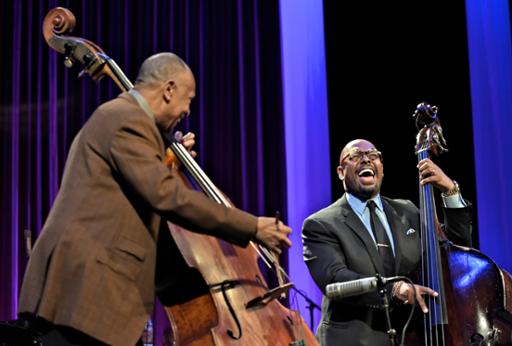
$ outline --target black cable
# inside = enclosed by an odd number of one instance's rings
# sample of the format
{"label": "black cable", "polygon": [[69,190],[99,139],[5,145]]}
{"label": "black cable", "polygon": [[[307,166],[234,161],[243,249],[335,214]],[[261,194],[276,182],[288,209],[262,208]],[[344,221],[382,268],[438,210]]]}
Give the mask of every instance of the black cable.
{"label": "black cable", "polygon": [[412,319],[417,302],[416,299],[416,289],[414,284],[412,280],[406,277],[401,277],[400,276],[401,280],[407,281],[411,285],[413,289],[414,299],[414,304],[411,304],[411,310],[409,314],[409,316],[402,330],[401,342],[400,345],[403,346],[405,337],[406,331]]}

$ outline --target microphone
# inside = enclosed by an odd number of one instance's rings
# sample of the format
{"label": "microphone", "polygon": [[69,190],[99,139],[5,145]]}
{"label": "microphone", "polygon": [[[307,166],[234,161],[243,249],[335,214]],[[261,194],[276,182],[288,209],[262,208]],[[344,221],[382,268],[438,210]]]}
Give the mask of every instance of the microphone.
{"label": "microphone", "polygon": [[326,296],[331,299],[339,299],[359,295],[373,291],[377,290],[380,286],[386,284],[386,282],[395,281],[397,277],[386,278],[382,277],[370,277],[344,282],[340,282],[326,285]]}

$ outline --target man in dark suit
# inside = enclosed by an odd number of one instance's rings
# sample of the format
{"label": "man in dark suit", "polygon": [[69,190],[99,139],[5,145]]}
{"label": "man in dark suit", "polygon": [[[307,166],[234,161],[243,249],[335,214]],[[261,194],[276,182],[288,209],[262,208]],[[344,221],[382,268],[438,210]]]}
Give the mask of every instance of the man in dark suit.
{"label": "man in dark suit", "polygon": [[[316,334],[322,345],[390,345],[380,297],[377,292],[336,300],[327,298],[325,292],[328,284],[375,276],[376,272],[384,276],[407,275],[419,265],[421,253],[419,215],[418,209],[411,201],[386,198],[380,195],[383,173],[382,155],[370,141],[359,139],[348,143],[341,152],[337,173],[344,186],[345,194],[333,204],[308,217],[305,221],[303,227],[304,259],[315,282],[324,293],[322,304],[322,318]],[[467,204],[461,197],[457,183],[453,181],[436,165],[428,158],[418,164],[422,184],[430,183],[442,191],[447,236],[459,245],[471,245],[471,220]],[[413,304],[416,300],[424,313],[428,312],[422,295],[436,296],[437,292],[427,287],[416,285],[416,297],[412,286],[401,281],[391,286],[392,304]],[[379,236],[377,229],[383,230]]]}
{"label": "man in dark suit", "polygon": [[[164,164],[165,148],[161,132],[171,130],[180,120],[189,115],[190,104],[195,95],[195,79],[189,67],[175,54],[161,53],[147,59],[141,67],[134,89],[98,107],[73,141],[66,164],[59,193],[31,255],[26,271],[20,295],[19,313],[34,317],[35,326],[42,332],[45,345],[135,345],[153,308],[156,252],[159,226],[162,218],[186,227],[191,230],[215,236],[244,247],[252,240],[279,253],[281,248],[291,246],[287,236],[292,230],[270,217],[256,217],[238,209],[225,207],[186,187],[178,175]],[[189,148],[194,144],[194,135],[187,135],[183,144]]]}

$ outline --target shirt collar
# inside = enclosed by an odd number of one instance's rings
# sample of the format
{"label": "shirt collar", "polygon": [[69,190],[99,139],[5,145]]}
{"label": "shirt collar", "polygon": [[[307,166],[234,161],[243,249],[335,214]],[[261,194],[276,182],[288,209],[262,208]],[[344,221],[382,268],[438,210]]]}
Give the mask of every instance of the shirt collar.
{"label": "shirt collar", "polygon": [[381,198],[379,193],[377,196],[376,196],[368,200],[364,201],[353,195],[347,192],[346,194],[347,196],[347,200],[349,204],[356,213],[360,215],[363,215],[368,201],[373,200],[376,204],[379,210],[383,211],[383,207]]}

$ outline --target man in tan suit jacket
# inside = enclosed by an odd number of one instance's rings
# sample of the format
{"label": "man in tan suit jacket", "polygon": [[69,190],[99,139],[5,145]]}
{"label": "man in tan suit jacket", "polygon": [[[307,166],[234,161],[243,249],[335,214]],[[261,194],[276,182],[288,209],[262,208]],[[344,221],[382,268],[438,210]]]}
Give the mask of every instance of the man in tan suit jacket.
{"label": "man in tan suit jacket", "polygon": [[[156,246],[161,219],[183,224],[195,231],[212,235],[244,247],[252,240],[277,252],[291,244],[287,236],[291,231],[286,225],[275,225],[274,218],[254,216],[238,209],[225,207],[186,187],[182,181],[164,165],[165,149],[161,131],[169,131],[184,117],[189,115],[190,102],[195,95],[195,80],[189,67],[173,53],[161,53],[147,59],[142,65],[134,89],[98,107],[73,141],[66,164],[59,193],[34,248],[27,267],[21,291],[19,311],[22,316],[33,316],[49,344],[95,344],[132,345],[136,343],[153,308]],[[185,137],[184,144],[189,149],[194,143],[193,133]]]}

